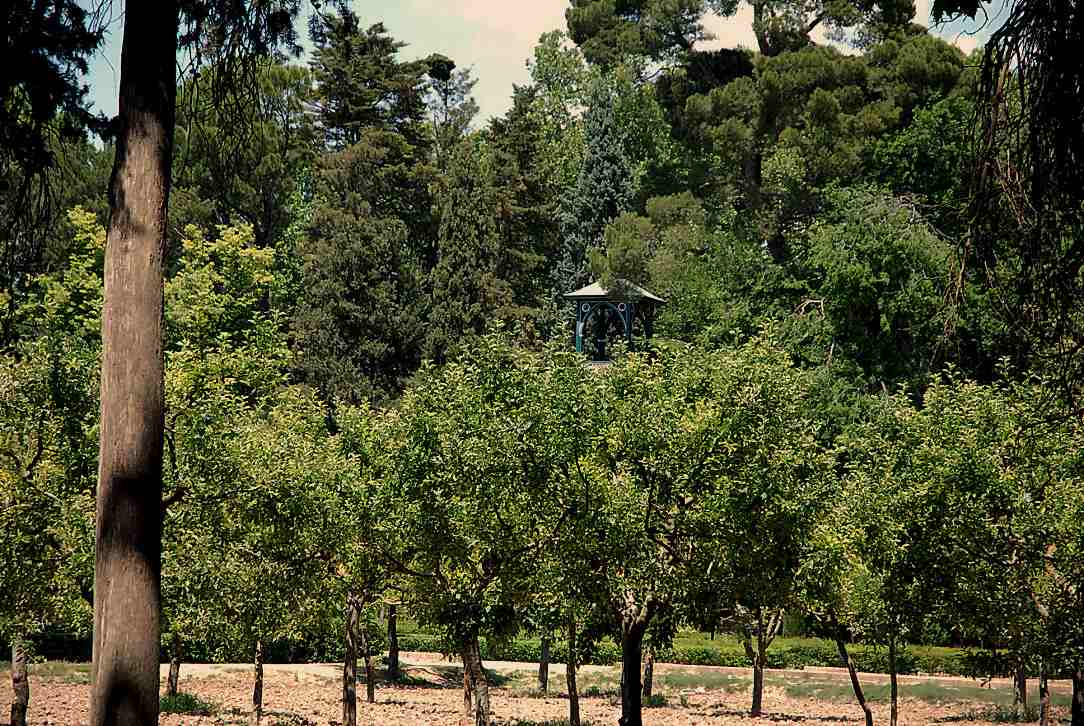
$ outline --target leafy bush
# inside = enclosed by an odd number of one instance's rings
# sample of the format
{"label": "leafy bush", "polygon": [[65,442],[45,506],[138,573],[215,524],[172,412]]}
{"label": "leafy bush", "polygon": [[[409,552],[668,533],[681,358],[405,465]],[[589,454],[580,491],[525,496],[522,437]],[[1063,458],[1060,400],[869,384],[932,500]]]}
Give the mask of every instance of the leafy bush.
{"label": "leafy bush", "polygon": [[182,714],[196,716],[212,716],[216,709],[215,705],[201,699],[196,695],[184,692],[179,692],[175,695],[165,695],[160,698],[160,712],[164,714]]}

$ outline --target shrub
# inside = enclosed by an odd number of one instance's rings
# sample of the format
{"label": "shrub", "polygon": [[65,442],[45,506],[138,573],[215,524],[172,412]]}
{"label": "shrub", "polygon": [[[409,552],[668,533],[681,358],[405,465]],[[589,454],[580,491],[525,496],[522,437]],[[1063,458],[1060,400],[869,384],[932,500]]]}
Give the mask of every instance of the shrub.
{"label": "shrub", "polygon": [[216,709],[215,705],[203,700],[196,695],[184,692],[179,692],[175,695],[165,695],[160,698],[160,712],[164,714],[181,714],[197,716],[212,716]]}

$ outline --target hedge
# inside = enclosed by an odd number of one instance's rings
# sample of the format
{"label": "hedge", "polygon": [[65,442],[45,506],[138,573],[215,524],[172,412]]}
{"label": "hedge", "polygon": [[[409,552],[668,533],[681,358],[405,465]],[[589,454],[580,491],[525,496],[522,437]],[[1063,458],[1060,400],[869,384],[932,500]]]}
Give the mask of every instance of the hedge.
{"label": "hedge", "polygon": [[[974,659],[961,652],[947,652],[918,648],[901,650],[897,655],[897,667],[900,674],[931,673],[966,676],[972,675],[975,669]],[[810,667],[840,667],[836,644],[825,641],[820,643],[783,644],[769,649],[767,667],[773,669],[800,669]],[[749,661],[743,649],[735,645],[679,647],[662,651],[656,655],[659,662],[689,665],[749,667]],[[536,640],[520,640],[492,646],[482,638],[479,645],[484,659],[491,660],[505,660],[536,663],[540,657],[540,643]],[[887,651],[883,648],[865,645],[852,645],[849,652],[859,672],[884,673],[888,672]],[[441,640],[438,636],[414,634],[399,637],[400,648],[404,651],[446,652]],[[620,650],[613,642],[598,643],[581,661],[585,663],[609,665],[620,662]],[[566,644],[559,641],[551,645],[551,662],[564,662],[567,658]]]}

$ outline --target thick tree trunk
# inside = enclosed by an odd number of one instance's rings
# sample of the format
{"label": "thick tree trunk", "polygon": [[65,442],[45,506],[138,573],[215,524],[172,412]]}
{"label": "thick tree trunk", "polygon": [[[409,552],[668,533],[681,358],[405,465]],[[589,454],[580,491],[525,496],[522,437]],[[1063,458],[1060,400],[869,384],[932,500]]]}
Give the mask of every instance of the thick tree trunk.
{"label": "thick tree trunk", "polygon": [[1046,665],[1045,661],[1040,663],[1039,686],[1040,714],[1040,726],[1049,726],[1051,722],[1051,702]]}
{"label": "thick tree trunk", "polygon": [[352,598],[349,598],[345,609],[344,637],[343,695],[342,700],[342,726],[356,726],[357,718],[357,699],[356,695],[357,675],[357,643],[356,639],[358,618],[358,610]]}
{"label": "thick tree trunk", "polygon": [[832,623],[836,634],[835,638],[842,665],[847,669],[856,699],[863,711],[865,719],[865,726],[873,726],[873,718],[871,709],[867,702],[852,659],[849,657],[843,632],[833,614]]}
{"label": "thick tree trunk", "polygon": [[541,637],[539,666],[538,671],[538,690],[542,693],[548,693],[549,668],[550,660],[550,636],[547,631]]}
{"label": "thick tree trunk", "polygon": [[1077,666],[1072,675],[1073,691],[1071,709],[1071,726],[1084,726],[1084,668]]}
{"label": "thick tree trunk", "polygon": [[[478,638],[475,633],[464,646],[461,653],[464,665],[465,679],[474,702],[474,720],[475,726],[490,726],[491,720],[491,710],[488,684],[482,664]],[[468,707],[468,717],[470,711],[467,695],[464,702]]]}
{"label": "thick tree trunk", "polygon": [[371,648],[370,648],[367,634],[364,628],[361,629],[360,642],[365,665],[366,683],[366,692],[367,702],[371,704],[375,703],[375,677],[372,658]]}
{"label": "thick tree trunk", "polygon": [[643,685],[642,690],[644,702],[649,702],[652,696],[653,684],[653,673],[655,661],[655,657],[654,648],[648,650],[643,669]]}
{"label": "thick tree trunk", "polygon": [[642,686],[641,682],[642,640],[646,624],[634,623],[625,623],[622,628],[621,646],[622,650],[621,696],[622,714],[619,722],[620,726],[642,726]]}
{"label": "thick tree trunk", "polygon": [[13,693],[13,698],[10,711],[10,726],[26,726],[30,697],[30,690],[27,665],[28,658],[25,642],[20,636],[15,636],[12,643],[11,677]]}
{"label": "thick tree trunk", "polygon": [[167,695],[171,697],[176,697],[179,690],[179,676],[181,664],[181,645],[179,633],[174,632],[171,637],[170,662],[167,683]]}
{"label": "thick tree trunk", "polygon": [[1022,710],[1026,711],[1028,702],[1027,685],[1027,673],[1026,666],[1021,662],[1017,667],[1014,676],[1014,704],[1020,706]]}
{"label": "thick tree trunk", "polygon": [[258,639],[255,644],[254,663],[254,681],[252,697],[252,708],[250,716],[250,723],[254,726],[260,726],[263,710],[263,678],[264,674],[263,647],[262,641]]}
{"label": "thick tree trunk", "polygon": [[581,726],[579,704],[579,698],[577,682],[577,666],[578,660],[575,618],[570,614],[568,622],[568,632],[567,636],[568,646],[568,657],[566,667],[566,681],[569,698],[569,726]]}
{"label": "thick tree trunk", "polygon": [[399,650],[397,636],[397,606],[393,604],[388,606],[387,618],[388,656],[387,677],[389,681],[395,682],[400,679]]}
{"label": "thick tree trunk", "polygon": [[128,3],[125,9],[119,97],[119,127],[110,193],[111,211],[105,258],[102,342],[100,441],[97,495],[91,726],[149,726],[159,721],[159,633],[162,505],[163,389],[162,327],[163,263],[175,117],[178,17],[177,0],[163,0],[153,3]]}
{"label": "thick tree trunk", "polygon": [[890,726],[897,726],[898,720],[898,700],[897,643],[895,637],[890,637],[888,643],[888,660],[890,680]]}

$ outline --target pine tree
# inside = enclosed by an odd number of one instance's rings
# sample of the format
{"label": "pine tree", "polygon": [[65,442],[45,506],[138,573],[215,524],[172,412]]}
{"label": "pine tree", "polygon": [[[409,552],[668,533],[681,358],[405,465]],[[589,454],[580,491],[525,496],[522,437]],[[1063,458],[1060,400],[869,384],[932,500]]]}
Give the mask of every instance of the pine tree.
{"label": "pine tree", "polygon": [[575,184],[563,193],[560,203],[558,217],[561,229],[562,249],[554,280],[558,294],[575,289],[589,282],[589,250],[602,244],[603,231],[607,224],[623,212],[629,211],[634,196],[632,167],[625,152],[623,134],[616,124],[613,93],[604,81],[597,81],[590,92],[590,105],[583,119],[586,149],[585,157]]}
{"label": "pine tree", "polygon": [[468,138],[453,151],[448,169],[440,183],[437,202],[440,212],[437,264],[431,275],[431,309],[425,355],[435,360],[443,360],[454,353],[465,337],[483,333],[487,320],[509,297],[508,285],[497,277],[500,239],[497,215],[498,197],[492,152],[476,138]]}

